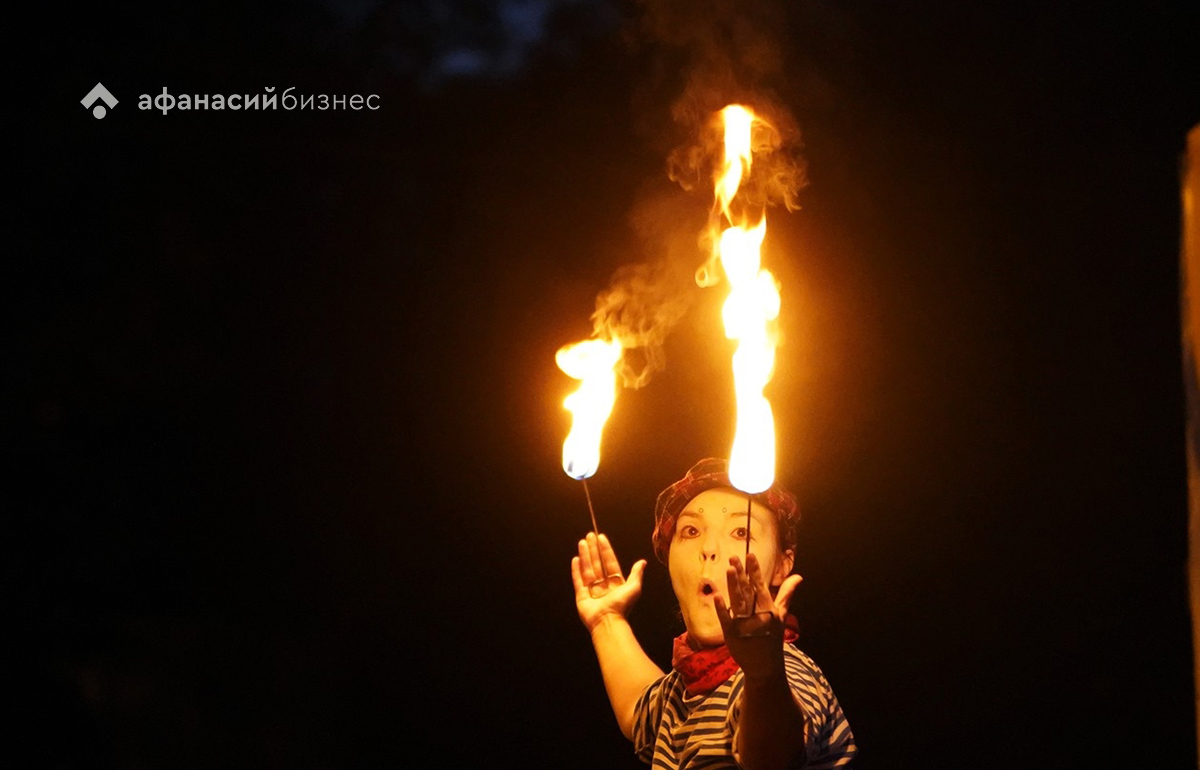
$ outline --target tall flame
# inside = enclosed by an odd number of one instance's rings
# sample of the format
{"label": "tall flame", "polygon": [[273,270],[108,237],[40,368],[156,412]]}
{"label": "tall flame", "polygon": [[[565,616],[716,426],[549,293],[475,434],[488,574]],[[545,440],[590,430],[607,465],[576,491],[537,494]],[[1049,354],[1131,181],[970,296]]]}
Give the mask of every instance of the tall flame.
{"label": "tall flame", "polygon": [[751,135],[753,125],[758,119],[752,111],[740,105],[729,105],[720,112],[724,125],[724,166],[715,183],[715,194],[720,213],[729,224],[715,241],[714,248],[731,288],[722,312],[726,336],[738,343],[732,359],[737,409],[737,421],[729,468],[730,481],[741,491],[752,494],[765,490],[773,483],[775,470],[775,435],[772,408],[762,391],[773,374],[776,342],[773,324],[780,311],[780,297],[777,283],[771,273],[761,267],[761,247],[766,231],[766,211],[752,224],[746,216],[733,214],[731,204],[751,167],[752,155]]}
{"label": "tall flame", "polygon": [[573,414],[572,427],[563,445],[563,468],[568,475],[578,480],[592,477],[598,468],[600,460],[600,445],[603,428],[611,412],[616,398],[617,378],[615,367],[622,354],[622,347],[619,341],[592,339],[563,347],[556,352],[556,364],[566,374],[581,381],[579,388],[564,400],[564,407]]}

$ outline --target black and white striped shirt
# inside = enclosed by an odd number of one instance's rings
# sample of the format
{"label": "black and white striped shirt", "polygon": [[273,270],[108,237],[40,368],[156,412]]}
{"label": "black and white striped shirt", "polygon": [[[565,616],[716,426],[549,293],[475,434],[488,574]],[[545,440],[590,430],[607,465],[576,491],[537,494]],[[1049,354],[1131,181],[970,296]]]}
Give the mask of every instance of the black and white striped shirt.
{"label": "black and white striped shirt", "polygon": [[[675,670],[648,686],[637,701],[633,740],[636,752],[640,759],[656,768],[671,770],[707,768],[738,768],[734,739],[740,719],[743,672],[739,671],[707,695],[688,695],[681,675]],[[856,752],[854,740],[848,723],[827,680],[812,659],[789,643],[785,645],[785,669],[791,690],[803,706],[810,722],[807,743],[797,760],[805,769],[848,768]]]}

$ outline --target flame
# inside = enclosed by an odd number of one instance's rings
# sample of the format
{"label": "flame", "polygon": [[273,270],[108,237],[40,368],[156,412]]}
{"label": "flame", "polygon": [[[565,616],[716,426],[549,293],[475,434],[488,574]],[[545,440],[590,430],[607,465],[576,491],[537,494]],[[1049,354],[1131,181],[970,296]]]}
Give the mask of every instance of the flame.
{"label": "flame", "polygon": [[730,480],[737,489],[750,494],[763,491],[773,483],[775,468],[775,435],[772,408],[762,392],[774,371],[776,337],[773,323],[780,312],[780,297],[777,283],[771,273],[761,267],[761,247],[766,231],[766,212],[753,224],[747,216],[733,214],[731,204],[752,166],[751,128],[758,118],[751,110],[740,105],[729,105],[720,112],[724,125],[724,166],[715,183],[715,195],[720,214],[729,224],[715,240],[714,251],[730,284],[730,292],[722,311],[726,336],[738,343],[732,360],[736,398],[737,420],[729,467]]}
{"label": "flame", "polygon": [[592,339],[563,347],[556,352],[556,363],[563,372],[573,378],[581,381],[580,387],[566,398],[563,406],[573,414],[572,427],[563,445],[563,468],[568,475],[578,480],[591,477],[599,467],[601,435],[616,399],[617,379],[615,367],[622,354],[621,342]]}
{"label": "flame", "polygon": [[716,196],[725,215],[730,217],[730,205],[740,186],[744,176],[750,172],[752,161],[751,130],[755,117],[753,112],[740,105],[729,105],[720,112],[724,125],[724,166],[716,182]]}

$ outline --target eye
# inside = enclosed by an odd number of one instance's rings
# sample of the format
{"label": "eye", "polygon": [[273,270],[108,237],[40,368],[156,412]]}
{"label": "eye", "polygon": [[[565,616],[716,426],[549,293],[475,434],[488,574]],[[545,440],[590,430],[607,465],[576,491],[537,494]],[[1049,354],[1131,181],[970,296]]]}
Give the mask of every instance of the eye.
{"label": "eye", "polygon": [[733,530],[732,535],[735,539],[742,540],[746,539],[747,535],[747,531],[745,527],[738,527]]}
{"label": "eye", "polygon": [[680,537],[685,538],[692,538],[699,535],[699,531],[697,527],[693,525],[687,524],[680,528],[679,531]]}

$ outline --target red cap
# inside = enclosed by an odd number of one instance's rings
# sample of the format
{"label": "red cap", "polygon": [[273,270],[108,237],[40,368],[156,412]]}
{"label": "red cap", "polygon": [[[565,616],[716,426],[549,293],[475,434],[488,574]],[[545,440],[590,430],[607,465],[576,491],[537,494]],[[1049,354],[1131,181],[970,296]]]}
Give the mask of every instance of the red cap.
{"label": "red cap", "polygon": [[[662,491],[658,496],[655,509],[655,523],[652,539],[655,554],[662,563],[667,564],[667,556],[677,518],[689,501],[701,493],[710,489],[726,487],[735,488],[728,477],[728,461],[720,458],[707,458],[700,461],[687,471],[684,477]],[[796,549],[800,512],[795,498],[790,492],[774,483],[766,491],[749,496],[756,502],[772,511],[775,517],[779,542],[781,550]]]}

